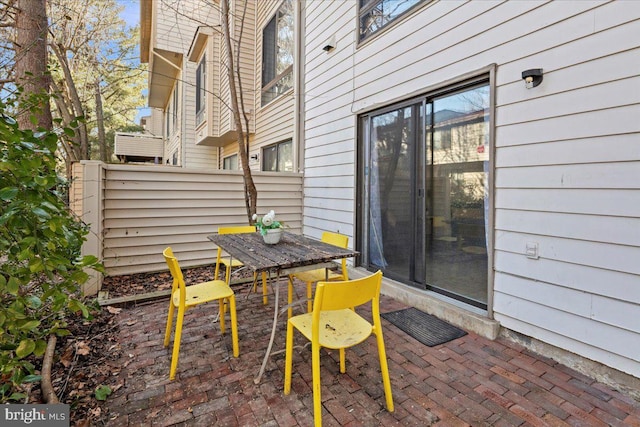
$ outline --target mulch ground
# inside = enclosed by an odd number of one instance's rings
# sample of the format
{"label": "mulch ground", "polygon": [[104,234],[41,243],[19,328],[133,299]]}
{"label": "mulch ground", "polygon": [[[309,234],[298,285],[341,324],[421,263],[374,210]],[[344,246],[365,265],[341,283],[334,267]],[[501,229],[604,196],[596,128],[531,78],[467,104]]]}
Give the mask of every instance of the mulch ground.
{"label": "mulch ground", "polygon": [[[69,319],[70,335],[58,338],[55,355],[55,361],[52,367],[52,384],[60,402],[70,405],[70,425],[78,427],[107,425],[111,417],[104,400],[96,400],[96,389],[110,390],[114,392],[122,386],[119,376],[123,351],[119,338],[119,330],[115,317],[123,308],[111,306],[99,307],[96,301],[86,302],[91,305],[92,319],[87,320],[80,317]],[[102,290],[108,292],[108,298],[138,295],[171,289],[172,280],[168,271],[166,272],[138,274],[104,278]],[[183,270],[185,281],[189,283],[213,279],[213,272],[210,266]],[[42,403],[42,395],[38,382],[29,392],[29,403],[37,404]]]}

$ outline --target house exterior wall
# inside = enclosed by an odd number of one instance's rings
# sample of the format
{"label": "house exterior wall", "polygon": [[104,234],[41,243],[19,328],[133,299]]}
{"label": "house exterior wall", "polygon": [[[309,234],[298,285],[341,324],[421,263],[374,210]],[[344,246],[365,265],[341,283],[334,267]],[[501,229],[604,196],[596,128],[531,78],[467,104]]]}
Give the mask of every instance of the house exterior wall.
{"label": "house exterior wall", "polygon": [[[176,7],[167,7],[166,3],[151,1],[153,21],[150,47],[178,53],[183,55],[181,69],[175,81],[173,91],[177,90],[179,98],[178,107],[178,122],[176,131],[170,135],[165,135],[165,159],[172,163],[173,154],[178,151],[178,165],[187,168],[216,168],[218,164],[218,151],[217,147],[197,146],[195,142],[195,73],[197,64],[188,62],[186,56],[197,28],[217,19],[217,10],[203,2],[181,2],[171,3]],[[150,54],[150,61],[161,61]],[[164,109],[166,115],[168,104]]]}
{"label": "house exterior wall", "polygon": [[144,119],[144,125],[145,133],[155,136],[162,137],[163,133],[163,115],[162,110],[155,108],[151,108],[150,115],[142,118],[141,121]]}
{"label": "house exterior wall", "polygon": [[[449,83],[494,66],[494,181],[493,269],[495,277],[489,285],[494,310],[489,312],[504,327],[640,378],[640,269],[637,262],[640,252],[640,150],[636,142],[640,131],[640,38],[640,2],[430,2],[366,42],[357,45],[357,1],[304,1],[304,100],[304,235],[319,236],[321,230],[339,231],[354,238],[355,220],[357,114],[445,86]],[[543,68],[544,80],[540,86],[527,91],[520,73],[529,68]],[[526,243],[538,243],[539,259],[526,258]],[[337,48],[328,53],[322,50],[323,43],[333,34]]]}
{"label": "house exterior wall", "polygon": [[218,162],[218,148],[199,145],[195,144],[195,132],[196,114],[195,97],[195,80],[197,63],[185,61],[183,65],[184,80],[180,84],[183,93],[181,106],[182,110],[180,116],[182,120],[181,128],[182,136],[180,139],[183,150],[184,161],[181,165],[186,168],[205,169],[213,169],[217,168]]}
{"label": "house exterior wall", "polygon": [[[265,106],[261,106],[262,72],[262,33],[264,28],[275,14],[282,3],[282,0],[265,0],[257,3],[256,12],[255,41],[256,39],[255,66],[256,73],[254,106],[256,125],[256,131],[251,143],[250,155],[260,154],[263,147],[289,139],[293,138],[294,116],[294,99],[293,90],[280,96]],[[252,170],[260,170],[261,160],[257,162],[249,162]],[[230,152],[237,151],[236,147],[229,147]],[[293,142],[295,147],[301,142]],[[294,157],[297,150],[294,148]],[[227,152],[227,147],[225,147],[225,155]],[[299,24],[296,18],[296,25]],[[294,61],[299,60],[295,57]]]}

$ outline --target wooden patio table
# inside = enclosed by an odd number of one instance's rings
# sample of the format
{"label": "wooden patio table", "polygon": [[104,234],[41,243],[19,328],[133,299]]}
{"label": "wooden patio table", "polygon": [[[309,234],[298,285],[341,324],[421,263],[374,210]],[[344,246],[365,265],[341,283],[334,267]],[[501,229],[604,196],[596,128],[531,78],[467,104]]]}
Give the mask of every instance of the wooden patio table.
{"label": "wooden patio table", "polygon": [[230,234],[217,234],[209,235],[208,239],[221,248],[232,258],[236,258],[255,273],[256,281],[259,273],[265,272],[277,275],[274,287],[275,292],[274,313],[271,337],[259,373],[254,379],[255,384],[259,383],[264,372],[273,345],[279,312],[279,280],[281,276],[286,276],[296,272],[321,268],[335,267],[333,260],[357,256],[358,252],[324,243],[304,236],[284,231],[280,241],[276,244],[265,244],[259,232],[254,233]]}

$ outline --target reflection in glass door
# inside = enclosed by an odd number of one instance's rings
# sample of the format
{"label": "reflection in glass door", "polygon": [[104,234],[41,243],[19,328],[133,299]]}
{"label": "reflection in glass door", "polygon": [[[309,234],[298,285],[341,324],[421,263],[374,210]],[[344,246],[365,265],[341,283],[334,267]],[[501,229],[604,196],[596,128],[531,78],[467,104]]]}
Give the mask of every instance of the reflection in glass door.
{"label": "reflection in glass door", "polygon": [[489,131],[489,85],[484,85],[430,100],[428,106],[425,159],[426,185],[426,198],[425,202],[427,223],[425,229],[425,281],[429,288],[481,307],[487,307],[487,249]]}
{"label": "reflection in glass door", "polygon": [[412,280],[410,270],[414,257],[415,218],[413,214],[416,210],[415,191],[412,183],[415,179],[414,166],[416,159],[416,131],[420,124],[419,105],[410,105],[380,114],[371,118],[369,125],[370,130],[368,192],[369,196],[368,239],[368,254],[369,264],[374,268],[382,269],[387,276],[404,281]]}
{"label": "reflection in glass door", "polygon": [[386,276],[411,285],[439,292],[473,305],[486,308],[487,298],[487,248],[489,129],[489,84],[481,84],[444,95],[425,98],[362,117],[364,166],[362,174],[363,236],[361,244],[364,264],[371,269],[382,269]]}

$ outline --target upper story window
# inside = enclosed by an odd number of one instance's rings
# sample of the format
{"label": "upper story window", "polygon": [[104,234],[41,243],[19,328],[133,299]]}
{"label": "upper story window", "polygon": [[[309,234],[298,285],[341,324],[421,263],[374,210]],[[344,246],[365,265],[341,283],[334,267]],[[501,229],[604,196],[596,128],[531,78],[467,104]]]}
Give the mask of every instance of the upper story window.
{"label": "upper story window", "polygon": [[234,154],[223,159],[223,169],[226,170],[238,170],[238,155]]}
{"label": "upper story window", "polygon": [[264,148],[262,152],[263,163],[262,164],[262,170],[264,171],[293,172],[292,140],[288,140]]}
{"label": "upper story window", "polygon": [[396,19],[426,0],[359,0],[359,41],[366,39],[388,25]]}
{"label": "upper story window", "polygon": [[177,130],[178,114],[178,88],[176,84],[171,95],[166,111],[166,137],[168,138],[172,136]]}
{"label": "upper story window", "polygon": [[204,55],[198,65],[196,72],[196,126],[197,126],[204,121],[206,110],[206,55]]}
{"label": "upper story window", "polygon": [[294,36],[294,17],[292,0],[284,0],[279,9],[263,30],[262,37],[263,44],[262,49],[262,90],[261,105],[265,105],[285,92],[291,89],[293,85]]}

